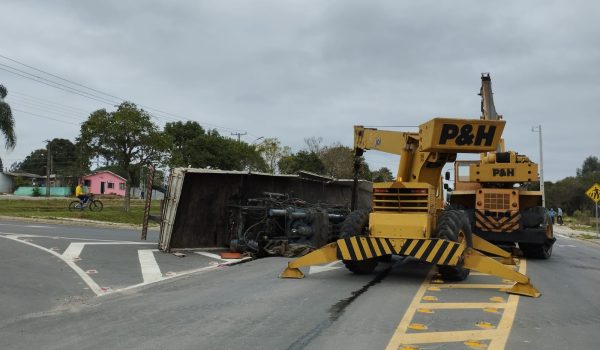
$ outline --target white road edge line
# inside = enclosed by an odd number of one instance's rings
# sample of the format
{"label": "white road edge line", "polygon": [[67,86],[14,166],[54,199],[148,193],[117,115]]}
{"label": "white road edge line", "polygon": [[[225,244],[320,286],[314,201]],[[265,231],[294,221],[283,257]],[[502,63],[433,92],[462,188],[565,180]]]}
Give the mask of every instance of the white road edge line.
{"label": "white road edge line", "polygon": [[159,281],[164,279],[162,273],[158,264],[155,259],[154,252],[159,250],[149,249],[144,250],[138,250],[138,256],[139,260],[144,283],[150,283]]}
{"label": "white road edge line", "polygon": [[217,265],[208,266],[200,268],[178,272],[176,275],[172,276],[163,277],[160,281],[148,282],[143,282],[138,284],[125,287],[114,290],[109,291],[109,292],[98,295],[99,297],[111,294],[125,291],[141,287],[158,282],[193,274],[211,270],[217,269],[221,267],[230,265],[236,263],[240,261],[250,260],[252,258],[247,258],[239,259],[239,261],[231,262],[227,262]]}
{"label": "white road edge line", "polygon": [[71,261],[76,257],[79,257],[85,245],[136,245],[136,242],[115,241],[113,242],[77,242],[71,243],[63,253],[62,256]]}
{"label": "white road edge line", "polygon": [[200,255],[201,255],[214,259],[224,261],[228,261],[233,259],[225,259],[221,258],[221,256],[217,254],[201,251],[196,251],[193,253]]}
{"label": "white road edge line", "polygon": [[65,250],[62,254],[62,256],[67,260],[72,262],[75,257],[79,257],[81,253],[85,246],[85,243],[71,243]]}
{"label": "white road edge line", "polygon": [[97,296],[103,295],[103,292],[96,282],[91,279],[88,274],[75,264],[72,260],[68,260],[60,254],[56,253],[56,252],[41,246],[28,242],[18,239],[19,236],[24,236],[19,234],[6,233],[2,232],[7,235],[0,236],[5,238],[40,249],[46,252],[55,256],[60,259],[67,264],[70,268],[74,270],[76,274],[80,277]]}
{"label": "white road edge line", "polygon": [[42,235],[30,234],[12,233],[0,232],[0,234],[7,234],[12,236],[27,237],[47,238],[58,239],[63,239],[84,241],[88,241],[95,242],[90,244],[100,244],[103,242],[108,242],[108,244],[128,244],[151,245],[157,245],[157,243],[147,242],[125,241],[114,240],[104,239],[80,238],[75,237],[53,236]]}
{"label": "white road edge line", "polygon": [[338,269],[343,268],[340,266],[336,266],[337,264],[341,262],[341,260],[338,260],[324,265],[320,265],[310,266],[309,269],[308,274],[310,275],[319,273]]}
{"label": "white road edge line", "polygon": [[[158,282],[170,279],[192,274],[211,270],[237,263],[241,261],[250,260],[252,258],[244,258],[233,261],[230,259],[226,262],[220,264],[194,269],[178,272],[177,275],[164,277],[160,281],[145,282],[113,290],[104,290],[98,286],[95,281],[93,281],[87,273],[80,268],[72,261],[67,261],[62,255],[51,250],[35,244],[18,239],[18,237],[29,237],[34,235],[21,234],[4,232],[0,232],[0,237],[2,237],[40,249],[59,258],[75,271],[97,296],[100,297],[137,288]],[[112,244],[120,243],[119,241]],[[150,244],[148,243],[139,243],[142,244]]]}

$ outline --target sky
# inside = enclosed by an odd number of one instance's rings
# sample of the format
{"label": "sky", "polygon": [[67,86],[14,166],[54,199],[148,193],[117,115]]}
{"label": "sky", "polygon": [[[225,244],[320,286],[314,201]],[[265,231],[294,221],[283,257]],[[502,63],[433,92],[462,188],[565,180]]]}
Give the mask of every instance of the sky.
{"label": "sky", "polygon": [[[324,146],[336,142],[352,146],[353,125],[380,126],[416,126],[434,117],[480,117],[480,73],[491,72],[496,110],[508,121],[504,132],[507,147],[539,162],[538,133],[532,132],[532,126],[542,125],[545,181],[555,181],[574,174],[588,155],[600,156],[600,142],[597,103],[600,98],[600,20],[600,3],[587,1],[307,1],[52,1],[2,0],[0,15],[0,83],[6,86],[16,125],[17,147],[9,152],[0,146],[0,156],[6,166],[25,158],[32,150],[44,147],[46,139],[78,137],[80,124],[95,110],[105,108],[110,111],[122,100],[130,100],[154,113],[158,126],[176,120],[195,120],[207,128],[216,128],[221,134],[246,133],[241,139],[252,144],[262,137],[275,137],[296,152],[305,148],[305,137],[322,137]],[[365,154],[372,169],[387,166],[396,172],[398,157],[372,151]],[[91,95],[95,100],[65,91],[14,74],[14,68]],[[55,75],[49,76],[12,60]]]}

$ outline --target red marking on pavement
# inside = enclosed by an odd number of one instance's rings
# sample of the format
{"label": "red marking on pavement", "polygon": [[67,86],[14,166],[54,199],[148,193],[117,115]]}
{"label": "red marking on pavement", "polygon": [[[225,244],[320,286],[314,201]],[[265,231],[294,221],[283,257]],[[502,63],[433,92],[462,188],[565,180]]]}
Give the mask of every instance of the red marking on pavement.
{"label": "red marking on pavement", "polygon": [[99,272],[96,270],[87,270],[86,273],[89,274],[96,274]]}
{"label": "red marking on pavement", "polygon": [[109,287],[102,287],[100,288],[102,292],[108,292],[112,289]]}
{"label": "red marking on pavement", "polygon": [[242,258],[242,254],[241,253],[233,252],[220,252],[219,255],[220,255],[222,259],[240,259]]}
{"label": "red marking on pavement", "polygon": [[83,260],[78,256],[74,257],[73,256],[73,261],[78,261]]}
{"label": "red marking on pavement", "polygon": [[166,272],[165,275],[167,277],[171,277],[176,275],[176,273],[174,272]]}

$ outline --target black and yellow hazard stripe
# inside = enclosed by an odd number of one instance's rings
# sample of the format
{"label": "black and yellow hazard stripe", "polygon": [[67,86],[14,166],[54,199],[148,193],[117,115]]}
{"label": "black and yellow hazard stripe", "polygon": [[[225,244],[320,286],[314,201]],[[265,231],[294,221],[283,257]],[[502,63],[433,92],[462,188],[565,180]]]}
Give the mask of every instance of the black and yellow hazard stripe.
{"label": "black and yellow hazard stripe", "polygon": [[510,232],[518,230],[520,227],[521,214],[517,210],[516,212],[496,213],[488,212],[480,210],[476,210],[475,213],[476,228],[477,228],[483,231],[500,232]]}
{"label": "black and yellow hazard stripe", "polygon": [[426,262],[442,265],[456,265],[465,248],[458,243],[440,239],[411,239],[389,238],[365,237],[350,237],[337,240],[337,255],[339,259],[357,261],[388,255],[396,255],[411,256]]}

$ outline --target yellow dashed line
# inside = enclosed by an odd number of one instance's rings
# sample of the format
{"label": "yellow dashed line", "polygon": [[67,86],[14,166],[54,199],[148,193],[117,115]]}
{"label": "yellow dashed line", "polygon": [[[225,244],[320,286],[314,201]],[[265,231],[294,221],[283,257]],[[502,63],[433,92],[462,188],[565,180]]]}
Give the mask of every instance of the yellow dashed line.
{"label": "yellow dashed line", "polygon": [[439,288],[456,289],[500,289],[505,288],[508,286],[512,286],[513,283],[514,285],[514,281],[513,280],[511,285],[501,284],[447,284],[439,285]]}
{"label": "yellow dashed line", "polygon": [[483,349],[487,348],[487,344],[477,341],[473,340],[469,340],[464,342],[465,345],[470,347],[474,349]]}
{"label": "yellow dashed line", "polygon": [[423,303],[422,305],[427,308],[432,309],[474,309],[497,308],[503,308],[502,304],[496,303]]}
{"label": "yellow dashed line", "polygon": [[[454,288],[461,289],[472,288],[499,289],[507,286],[500,284],[441,284],[431,285],[434,281],[434,273],[430,271],[411,302],[385,350],[409,349],[416,344],[423,344],[457,342],[461,341],[467,346],[475,349],[484,348],[491,350],[497,350],[505,348],[515,317],[518,304],[519,296],[511,295],[506,299],[502,297],[492,297],[488,303],[447,303],[421,302],[425,301],[434,301],[430,298],[435,296],[425,296],[427,291],[439,291]],[[462,331],[425,332],[407,333],[407,329],[414,329],[415,325],[421,325],[426,327],[417,330],[428,330],[426,325],[411,323],[416,313],[428,313],[437,309],[480,309],[486,312],[499,313],[499,308],[504,310],[497,326],[487,322],[481,321],[474,325],[482,329],[477,329]],[[526,260],[520,260],[519,272],[526,274]],[[471,272],[471,275],[486,275],[486,274]],[[480,341],[489,341],[488,345]]]}
{"label": "yellow dashed line", "polygon": [[476,326],[483,329],[494,329],[495,327],[494,325],[488,322],[480,321],[476,323]]}
{"label": "yellow dashed line", "polygon": [[428,329],[427,325],[422,324],[418,323],[410,323],[408,327],[409,329],[418,330],[426,330]]}
{"label": "yellow dashed line", "polygon": [[434,311],[428,308],[420,308],[416,310],[416,311],[420,313],[433,314],[434,312]]}

